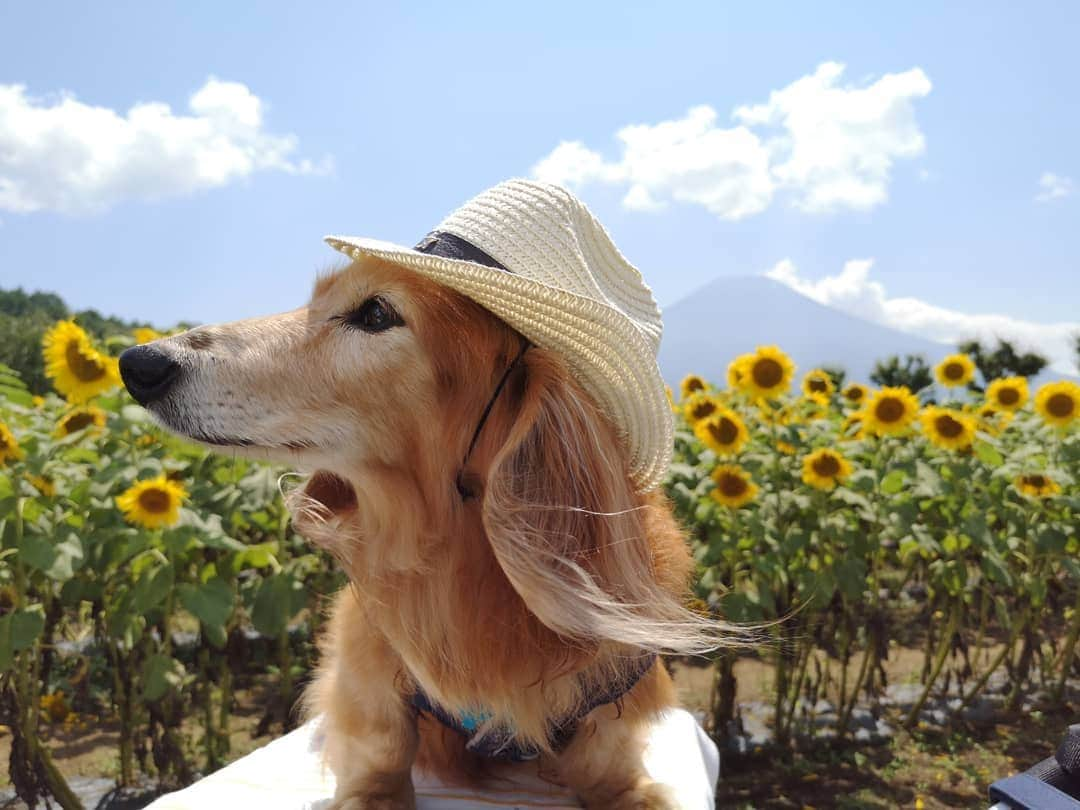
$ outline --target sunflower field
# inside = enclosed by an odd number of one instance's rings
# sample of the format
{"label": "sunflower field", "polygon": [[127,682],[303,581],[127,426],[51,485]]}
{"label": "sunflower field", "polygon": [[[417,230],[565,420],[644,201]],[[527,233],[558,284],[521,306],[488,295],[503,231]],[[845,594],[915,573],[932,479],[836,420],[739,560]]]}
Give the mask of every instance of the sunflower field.
{"label": "sunflower field", "polygon": [[[857,382],[838,390],[828,371],[811,370],[797,387],[793,363],[778,347],[762,347],[731,362],[722,388],[690,375],[670,402],[677,416],[676,457],[666,487],[678,513],[688,527],[700,574],[696,588],[704,608],[729,620],[757,625],[772,673],[774,739],[785,745],[808,719],[806,707],[826,695],[836,707],[835,734],[843,739],[857,701],[879,699],[885,687],[885,662],[898,638],[922,645],[919,695],[903,721],[916,726],[927,698],[948,688],[956,718],[979,697],[995,673],[1007,677],[1007,704],[1014,709],[1028,690],[1044,688],[1060,703],[1070,675],[1076,674],[1080,615],[1080,386],[1064,381],[1045,384],[1033,393],[1022,376],[991,380],[982,391],[974,386],[975,366],[967,354],[948,356],[934,369],[939,385],[917,393],[902,387],[871,388]],[[712,729],[722,736],[736,710],[735,659],[746,652],[736,647],[718,656],[711,700]]]}
{"label": "sunflower field", "polygon": [[118,783],[129,786],[148,773],[162,786],[179,786],[223,764],[229,756],[229,728],[236,687],[255,672],[270,677],[274,693],[266,704],[267,722],[289,726],[300,680],[312,665],[310,638],[321,616],[320,599],[342,585],[334,567],[291,531],[279,492],[280,471],[268,466],[219,457],[176,440],[150,425],[144,412],[120,389],[115,356],[123,347],[156,337],[150,330],[115,338],[99,349],[75,323],[62,321],[44,337],[46,369],[60,395],[32,396],[10,369],[0,368],[0,721],[12,735],[10,778],[22,799],[32,805],[36,796],[51,795],[65,808],[82,806],[49,756],[43,724],[96,719],[118,726]]}
{"label": "sunflower field", "polygon": [[[900,387],[837,386],[829,372],[814,369],[797,381],[793,364],[778,347],[763,347],[734,361],[722,385],[689,376],[671,400],[678,427],[667,492],[689,532],[698,570],[699,610],[758,628],[759,646],[716,653],[709,720],[716,736],[723,737],[739,700],[734,665],[740,656],[757,656],[769,666],[775,741],[784,746],[805,730],[805,705],[826,694],[837,706],[836,735],[843,737],[856,704],[881,696],[891,646],[898,638],[921,646],[920,699],[906,717],[912,725],[929,696],[950,689],[956,714],[977,699],[995,674],[1005,673],[1012,706],[1037,687],[1060,701],[1076,668],[1080,626],[1080,387],[1062,380],[1031,391],[1024,377],[986,381],[985,392],[971,386],[976,371],[968,355],[948,356],[936,369],[939,385],[916,393]],[[239,692],[257,677],[268,686],[264,724],[288,727],[300,685],[311,666],[323,599],[344,584],[334,565],[291,531],[280,493],[282,469],[210,454],[161,433],[120,388],[115,357],[125,347],[157,337],[148,329],[95,344],[76,323],[63,320],[46,334],[42,350],[54,393],[35,398],[12,370],[0,366],[0,721],[11,735],[10,779],[25,802],[49,794],[66,809],[82,806],[49,755],[49,726],[78,718],[117,727],[117,782],[179,786],[226,763]]]}

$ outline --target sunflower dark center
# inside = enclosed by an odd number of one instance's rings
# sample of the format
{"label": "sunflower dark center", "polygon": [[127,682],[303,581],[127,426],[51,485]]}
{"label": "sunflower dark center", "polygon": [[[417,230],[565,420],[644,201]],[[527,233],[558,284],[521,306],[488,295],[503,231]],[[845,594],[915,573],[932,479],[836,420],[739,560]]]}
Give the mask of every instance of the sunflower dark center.
{"label": "sunflower dark center", "polygon": [[945,438],[952,439],[958,437],[964,432],[964,428],[963,424],[948,414],[938,416],[935,422],[935,427],[938,433]]}
{"label": "sunflower dark center", "polygon": [[67,434],[75,433],[87,427],[94,422],[93,414],[88,412],[78,412],[68,417],[64,424],[64,429]]}
{"label": "sunflower dark center", "polygon": [[65,351],[65,358],[68,366],[72,373],[82,382],[92,382],[103,377],[106,372],[105,366],[96,359],[85,354],[78,340],[70,340],[67,345]]}
{"label": "sunflower dark center", "polygon": [[1023,482],[1028,485],[1040,489],[1046,486],[1047,481],[1043,475],[1036,474],[1023,477]]}
{"label": "sunflower dark center", "polygon": [[904,415],[906,410],[903,402],[897,398],[893,397],[883,397],[876,405],[875,410],[875,414],[879,421],[886,423],[892,423],[900,421]]}
{"label": "sunflower dark center", "polygon": [[1018,403],[1020,398],[1020,393],[1016,388],[1008,387],[1003,387],[997,391],[997,399],[1002,405],[1009,406]]}
{"label": "sunflower dark center", "polygon": [[745,479],[740,476],[729,473],[722,474],[718,483],[720,491],[726,496],[731,497],[737,497],[742,495],[747,491],[748,485]]}
{"label": "sunflower dark center", "polygon": [[738,436],[738,429],[734,422],[728,417],[723,417],[716,421],[709,423],[708,428],[710,434],[715,441],[722,445],[729,445],[735,442]]}
{"label": "sunflower dark center", "polygon": [[9,449],[9,445],[6,436],[0,433],[0,451],[4,450]]}
{"label": "sunflower dark center", "polygon": [[155,488],[151,488],[143,491],[139,496],[138,501],[140,506],[148,512],[156,514],[162,514],[169,510],[171,499],[168,493],[161,489]]}
{"label": "sunflower dark center", "polygon": [[851,401],[858,401],[862,399],[863,395],[863,390],[859,388],[851,387],[845,393],[846,398]]}
{"label": "sunflower dark center", "polygon": [[828,389],[827,381],[823,378],[819,377],[813,377],[808,380],[808,387],[811,392],[818,393],[825,393]]}
{"label": "sunflower dark center", "polygon": [[779,362],[771,358],[761,358],[754,362],[751,372],[755,384],[762,388],[772,388],[780,384],[783,378],[783,368]]}
{"label": "sunflower dark center", "polygon": [[960,363],[956,362],[952,362],[945,365],[944,372],[945,377],[951,380],[957,380],[962,379],[965,375],[965,367]]}
{"label": "sunflower dark center", "polygon": [[691,413],[695,421],[702,420],[715,412],[717,406],[713,402],[706,400],[693,406]]}
{"label": "sunflower dark center", "polygon": [[1055,417],[1060,418],[1064,418],[1072,415],[1076,409],[1076,402],[1072,397],[1065,393],[1057,393],[1049,397],[1046,403],[1046,410]]}
{"label": "sunflower dark center", "polygon": [[812,464],[812,468],[816,474],[822,477],[832,477],[836,475],[840,472],[840,464],[838,459],[831,454],[823,454],[814,460]]}
{"label": "sunflower dark center", "polygon": [[700,390],[704,390],[704,383],[698,378],[692,378],[686,381],[686,389],[687,393],[692,393]]}

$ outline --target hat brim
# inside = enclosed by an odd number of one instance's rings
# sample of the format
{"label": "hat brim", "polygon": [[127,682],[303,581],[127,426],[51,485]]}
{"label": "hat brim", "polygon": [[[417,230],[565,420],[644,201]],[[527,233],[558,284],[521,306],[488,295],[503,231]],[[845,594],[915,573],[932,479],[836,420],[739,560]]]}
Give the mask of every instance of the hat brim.
{"label": "hat brim", "polygon": [[673,440],[672,414],[652,347],[626,315],[611,306],[503,270],[468,261],[437,256],[379,240],[330,235],[324,239],[333,248],[356,260],[367,255],[407,268],[459,292],[489,310],[535,344],[562,354],[579,383],[595,398],[602,411],[609,415],[629,451],[630,474],[639,492],[654,490],[662,481],[671,460]]}

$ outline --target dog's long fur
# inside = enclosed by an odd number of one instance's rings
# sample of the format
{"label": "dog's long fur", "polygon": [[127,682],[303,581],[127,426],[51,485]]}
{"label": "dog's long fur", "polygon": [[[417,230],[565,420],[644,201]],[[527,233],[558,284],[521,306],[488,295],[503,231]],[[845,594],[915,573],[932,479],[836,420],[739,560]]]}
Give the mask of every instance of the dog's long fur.
{"label": "dog's long fur", "polygon": [[[544,751],[542,767],[593,807],[674,807],[670,794],[648,780],[640,760],[644,724],[675,701],[672,683],[658,663],[618,702],[591,711],[566,751],[553,751],[547,734],[552,721],[578,712],[592,693],[605,693],[628,676],[642,652],[698,652],[718,646],[724,629],[682,607],[692,565],[682,533],[661,493],[636,494],[616,430],[573,378],[559,354],[534,346],[525,353],[496,400],[463,473],[477,496],[463,500],[454,484],[480,416],[520,345],[519,335],[475,302],[404,269],[368,258],[319,280],[308,308],[270,318],[199,329],[154,344],[182,364],[182,377],[165,401],[148,406],[166,426],[199,440],[244,445],[238,452],[290,461],[314,474],[287,497],[298,531],[339,559],[353,584],[337,596],[322,647],[322,665],[307,697],[307,711],[326,715],[328,760],[338,780],[337,802],[343,807],[412,807],[410,772],[413,762],[450,780],[469,781],[491,776],[491,768],[464,750],[463,739],[423,713],[418,720],[408,701],[417,686],[450,712],[486,711],[492,726],[506,726]],[[376,293],[392,303],[405,325],[374,335],[344,327],[340,318]]]}

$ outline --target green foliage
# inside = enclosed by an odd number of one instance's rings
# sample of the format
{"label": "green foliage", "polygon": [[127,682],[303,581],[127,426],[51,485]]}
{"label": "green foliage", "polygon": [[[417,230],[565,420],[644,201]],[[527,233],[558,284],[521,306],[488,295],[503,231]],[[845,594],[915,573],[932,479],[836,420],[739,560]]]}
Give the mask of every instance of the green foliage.
{"label": "green foliage", "polygon": [[837,391],[842,391],[845,386],[847,372],[842,366],[826,365],[821,367],[824,372],[829,375]]}
{"label": "green foliage", "polygon": [[[958,345],[959,351],[969,355],[982,375],[982,379],[988,381],[999,378],[1014,376],[1032,377],[1042,371],[1048,365],[1048,360],[1041,355],[1031,352],[1018,352],[1014,344],[1010,341],[998,338],[996,349],[991,350],[983,346],[979,340],[964,341]],[[974,390],[983,390],[980,386],[972,383]]]}
{"label": "green foliage", "polygon": [[[851,435],[842,431],[846,406],[835,396],[827,410],[799,409],[790,399],[767,411],[736,390],[712,394],[743,417],[752,437],[737,457],[720,458],[702,443],[680,413],[667,491],[682,522],[690,528],[692,549],[698,565],[697,596],[717,615],[736,622],[765,623],[770,643],[761,650],[774,668],[776,735],[782,743],[793,733],[800,699],[813,704],[826,688],[838,707],[837,733],[844,734],[857,698],[881,695],[889,642],[900,634],[915,643],[914,626],[927,637],[922,701],[942,679],[962,683],[964,705],[977,698],[992,673],[1007,666],[1015,700],[1030,683],[1032,656],[1017,656],[1018,648],[1042,649],[1045,629],[1065,615],[1069,627],[1063,644],[1043,662],[1039,677],[1059,688],[1072,666],[1080,621],[1080,566],[1074,562],[1080,545],[1080,430],[1051,430],[1029,406],[1016,414],[1003,430],[983,424],[971,447],[957,451],[937,448],[914,426],[898,436]],[[718,463],[741,465],[759,487],[756,499],[735,509],[714,500],[711,473]],[[850,476],[829,490],[816,489],[803,473],[804,459],[818,447],[840,452],[854,468]],[[929,384],[929,370],[921,360],[902,366],[894,357],[876,382]],[[1020,477],[1035,472],[1053,481],[1059,490],[1043,498],[1023,493]],[[723,731],[731,717],[732,701],[714,700],[713,728]],[[721,655],[715,694],[734,694],[733,676]],[[901,591],[916,587],[927,596],[914,622]],[[1005,639],[1009,656],[975,655],[992,638]],[[791,413],[781,425],[762,420],[762,412]],[[979,407],[971,392],[960,392],[971,401],[949,405]]]}
{"label": "green foliage", "polygon": [[0,363],[14,369],[33,394],[43,395],[49,391],[50,385],[45,375],[41,347],[42,335],[58,320],[72,318],[98,340],[103,342],[110,336],[129,332],[133,329],[148,324],[132,322],[109,316],[104,316],[92,309],[72,312],[61,298],[55,294],[40,292],[27,293],[19,287],[13,290],[0,289]]}
{"label": "green foliage", "polygon": [[882,361],[877,361],[869,379],[878,386],[905,386],[914,392],[918,392],[930,386],[933,381],[931,370],[922,356],[918,355],[906,355],[902,363],[898,356],[894,355]]}
{"label": "green foliage", "polygon": [[[250,627],[267,635],[271,656],[263,671],[287,684],[310,665],[313,651],[307,641],[299,652],[288,642],[289,631],[303,625],[310,640],[324,597],[343,582],[335,564],[291,532],[276,482],[280,471],[267,466],[215,456],[158,432],[122,392],[98,398],[94,404],[106,413],[106,425],[61,437],[56,428],[68,405],[54,394],[35,405],[15,371],[0,365],[0,421],[12,431],[20,449],[19,457],[0,461],[0,702],[18,707],[14,721],[33,742],[25,751],[27,773],[47,768],[38,735],[40,699],[54,689],[82,694],[74,710],[94,716],[115,716],[120,724],[121,781],[134,781],[135,750],[149,750],[162,784],[180,784],[193,775],[192,745],[181,741],[181,720],[190,714],[204,718],[205,771],[219,766],[227,748],[235,643]],[[136,482],[164,475],[181,483],[188,493],[175,526],[151,530],[125,521],[115,499]],[[41,658],[60,638],[91,637],[94,657],[107,662],[107,678],[88,693],[68,683],[39,681]],[[289,723],[293,689],[289,686],[272,715]],[[176,650],[177,630],[196,629],[194,649]],[[49,788],[63,794],[62,783]]]}

